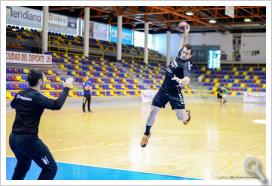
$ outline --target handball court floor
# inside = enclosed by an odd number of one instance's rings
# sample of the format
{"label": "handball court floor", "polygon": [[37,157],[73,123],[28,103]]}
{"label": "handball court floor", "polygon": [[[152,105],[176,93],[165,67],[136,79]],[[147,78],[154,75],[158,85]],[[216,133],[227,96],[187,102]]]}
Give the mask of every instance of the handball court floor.
{"label": "handball court floor", "polygon": [[[248,176],[244,169],[244,161],[248,156],[253,156],[260,160],[264,173],[265,171],[265,157],[266,137],[265,124],[254,123],[253,120],[265,120],[265,104],[250,104],[235,102],[229,102],[221,108],[216,100],[196,100],[187,102],[187,109],[191,110],[192,119],[188,126],[181,124],[176,118],[175,112],[172,111],[169,105],[160,111],[151,131],[152,135],[146,148],[141,148],[140,143],[145,127],[145,123],[150,110],[150,103],[143,104],[139,101],[131,103],[97,104],[92,107],[93,113],[82,113],[80,99],[77,104],[66,103],[61,111],[45,111],[41,119],[39,136],[48,146],[58,164],[59,169],[55,179],[66,180],[146,180],[157,180],[170,179],[174,180],[185,179],[226,179],[235,177]],[[8,145],[8,140],[15,114],[15,110],[7,109],[7,116],[7,180],[11,177],[16,161]],[[37,167],[33,161],[26,179],[36,179],[39,172]]]}

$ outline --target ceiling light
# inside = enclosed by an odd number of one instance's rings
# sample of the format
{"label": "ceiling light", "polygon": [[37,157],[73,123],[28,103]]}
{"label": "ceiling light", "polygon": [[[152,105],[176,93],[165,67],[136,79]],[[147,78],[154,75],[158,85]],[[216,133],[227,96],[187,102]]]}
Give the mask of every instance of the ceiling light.
{"label": "ceiling light", "polygon": [[216,20],[215,19],[211,19],[210,21],[209,19],[209,23],[215,24],[216,22]]}
{"label": "ceiling light", "polygon": [[141,18],[141,16],[137,16],[134,18],[139,19]]}
{"label": "ceiling light", "polygon": [[253,21],[249,18],[244,18],[244,22],[250,22]]}
{"label": "ceiling light", "polygon": [[195,14],[191,11],[187,11],[185,14],[189,16],[191,16]]}

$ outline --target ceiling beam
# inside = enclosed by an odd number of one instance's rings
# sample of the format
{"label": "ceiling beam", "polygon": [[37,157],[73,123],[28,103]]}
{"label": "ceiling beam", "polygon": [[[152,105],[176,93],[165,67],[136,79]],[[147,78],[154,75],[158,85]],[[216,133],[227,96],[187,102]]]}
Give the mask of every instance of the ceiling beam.
{"label": "ceiling beam", "polygon": [[120,7],[116,6],[113,7],[113,8],[116,13],[117,16],[122,15],[122,11]]}
{"label": "ceiling beam", "polygon": [[101,7],[101,9],[97,7],[90,6],[89,8],[93,10],[99,11],[110,14],[111,12],[112,14],[112,12],[105,10],[104,11]]}
{"label": "ceiling beam", "polygon": [[180,13],[179,13],[171,8],[165,7],[154,7],[152,8],[167,12],[171,14],[177,15],[178,16],[182,18],[184,18],[193,22],[197,22],[203,25],[215,28],[216,29],[223,31],[227,31],[226,30],[224,27],[215,25],[212,24],[198,19],[196,19],[190,16],[184,15]]}
{"label": "ceiling beam", "polygon": [[68,10],[75,9],[79,9],[83,8],[84,10],[84,6],[49,6],[49,10],[55,10],[53,11],[58,10]]}
{"label": "ceiling beam", "polygon": [[[91,12],[90,19],[94,19],[103,20],[103,18],[107,16],[109,18],[106,21],[110,24],[116,25],[116,18],[118,15],[123,16],[123,25],[131,25],[132,29],[138,23],[141,28],[144,22],[150,22],[150,29],[153,26],[159,27],[160,29],[164,29],[169,28],[176,31],[176,23],[180,22],[181,20],[185,21],[190,22],[192,28],[196,28],[194,27],[197,26],[204,28],[212,28],[218,30],[225,31],[229,28],[226,27],[230,22],[234,24],[241,19],[246,17],[253,18],[257,18],[252,22],[253,24],[257,20],[265,22],[266,17],[265,12],[265,6],[235,6],[235,18],[224,15],[225,6],[215,6],[211,7],[207,6],[185,6],[181,7],[177,6],[173,7],[169,6],[130,6],[126,9],[122,8],[122,6],[112,6],[114,7],[106,6],[90,6]],[[74,9],[82,9],[74,12],[76,17],[79,13],[79,17],[84,18],[84,8],[86,7],[80,6],[71,7],[59,6],[49,6],[50,10],[55,11],[60,11],[64,12],[65,10]],[[211,18],[217,19],[218,23],[216,24],[212,24],[207,21]],[[185,13],[189,10],[194,12],[194,16],[187,16]],[[207,14],[207,16],[199,14],[201,12]],[[140,18],[136,17],[140,15]]]}
{"label": "ceiling beam", "polygon": [[[221,10],[225,10],[225,6],[210,7],[200,6],[195,6],[196,10],[215,10],[213,9]],[[252,6],[234,6],[235,9],[250,8],[252,8]],[[186,7],[182,7],[178,9],[178,12],[183,12],[187,10],[187,9],[184,8]],[[254,6],[254,8],[265,8],[265,6]]]}
{"label": "ceiling beam", "polygon": [[[252,17],[250,18],[257,17],[265,17],[263,18],[267,17],[264,15],[258,16],[254,16],[250,15],[252,16],[240,15],[242,16],[235,16],[234,18],[227,16],[222,16],[215,18],[218,19],[228,19],[226,18],[233,19],[238,19]],[[199,18],[203,20],[209,19],[211,18]]]}
{"label": "ceiling beam", "polygon": [[130,12],[122,14],[125,16],[138,16],[151,15],[155,15],[168,14],[165,12],[151,11],[153,12],[140,12],[134,13]]}
{"label": "ceiling beam", "polygon": [[[255,16],[257,15],[243,8],[241,9],[243,10],[249,14],[253,16]],[[262,18],[257,16],[257,18],[262,19],[260,20],[264,21],[266,20]]]}

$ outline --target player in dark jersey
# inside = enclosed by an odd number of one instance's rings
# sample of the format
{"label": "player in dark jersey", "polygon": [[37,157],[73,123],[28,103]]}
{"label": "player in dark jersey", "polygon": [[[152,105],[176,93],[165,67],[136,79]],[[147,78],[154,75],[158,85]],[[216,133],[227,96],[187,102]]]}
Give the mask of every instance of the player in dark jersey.
{"label": "player in dark jersey", "polygon": [[165,106],[169,101],[173,111],[175,110],[177,118],[181,121],[186,125],[189,123],[191,117],[189,110],[185,110],[185,105],[182,93],[181,92],[181,88],[186,85],[190,83],[191,71],[191,65],[192,49],[191,45],[187,44],[190,30],[189,24],[184,30],[184,34],[183,38],[180,43],[180,48],[178,54],[176,58],[167,68],[165,78],[162,85],[157,93],[153,99],[151,109],[151,111],[147,120],[145,133],[141,141],[141,147],[145,147],[147,144],[151,134],[150,130],[160,109],[165,107]]}
{"label": "player in dark jersey", "polygon": [[228,91],[228,89],[224,87],[219,87],[217,90],[217,97],[220,103],[220,107],[221,106],[227,102],[226,98]]}
{"label": "player in dark jersey", "polygon": [[82,83],[84,84],[83,85],[84,95],[83,102],[82,106],[83,112],[86,112],[85,107],[87,102],[88,109],[88,112],[91,112],[90,106],[91,102],[91,90],[92,88],[91,81],[90,81],[88,76],[85,77],[86,81]]}
{"label": "player in dark jersey", "polygon": [[12,131],[9,137],[9,144],[11,149],[15,155],[17,162],[12,178],[12,180],[22,180],[30,168],[32,159],[42,170],[38,178],[40,180],[49,180],[54,179],[57,172],[57,166],[55,161],[50,151],[46,145],[39,139],[38,134],[40,119],[44,109],[57,110],[61,109],[65,101],[68,94],[69,90],[72,86],[73,79],[69,78],[65,81],[63,90],[60,96],[56,100],[48,98],[40,92],[40,87],[45,80],[45,76],[42,72],[35,70],[30,70],[27,76],[27,80],[30,87],[18,92],[12,101],[11,106],[16,112],[15,120],[13,124]]}
{"label": "player in dark jersey", "polygon": [[217,90],[217,97],[220,103],[220,106],[222,106],[223,102],[223,91],[221,87],[220,86]]}

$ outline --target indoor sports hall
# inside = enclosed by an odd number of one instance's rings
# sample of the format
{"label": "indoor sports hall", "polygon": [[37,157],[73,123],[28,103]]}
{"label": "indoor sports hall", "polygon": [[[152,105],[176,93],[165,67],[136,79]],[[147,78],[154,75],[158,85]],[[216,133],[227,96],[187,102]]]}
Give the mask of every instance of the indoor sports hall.
{"label": "indoor sports hall", "polygon": [[[57,162],[58,171],[54,180],[192,180],[255,179],[245,171],[244,162],[247,157],[254,157],[260,161],[262,171],[266,172],[266,81],[267,76],[266,53],[266,39],[268,33],[266,29],[266,6],[260,6],[77,6],[6,6],[6,13],[6,36],[6,179],[10,181],[17,161],[9,145],[9,139],[16,112],[11,108],[10,103],[19,91],[28,88],[27,76],[31,69],[41,70],[47,76],[41,90],[46,97],[56,99],[64,87],[63,82],[69,77],[73,77],[74,84],[62,109],[57,111],[45,110],[41,118],[39,128],[39,136],[48,147]],[[145,149],[141,147],[141,142],[151,108],[152,99],[162,85],[169,65],[175,60],[178,53],[180,41],[184,34],[184,27],[189,25],[190,29],[188,43],[193,47],[190,84],[181,88],[185,104],[191,115],[189,124],[185,125],[178,120],[169,103],[159,112],[152,128],[152,134]],[[90,113],[82,108],[84,99],[83,83],[88,80],[91,84],[89,88],[91,93]],[[41,170],[33,161],[25,179],[36,180]],[[185,22],[183,27],[178,24]]]}

